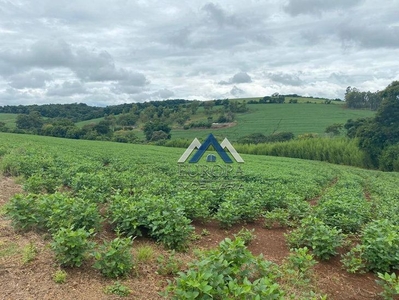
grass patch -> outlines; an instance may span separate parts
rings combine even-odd
[[[0,242],[0,258],[3,258],[15,255],[18,253],[18,245],[15,243]]]

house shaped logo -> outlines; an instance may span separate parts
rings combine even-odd
[[[193,156],[189,161],[189,163],[197,163],[205,153],[208,148],[212,145],[215,150],[225,163],[233,163],[233,161],[224,149],[227,148],[227,149],[233,157],[238,163],[243,163],[244,161],[228,140],[225,138],[221,144],[217,141],[213,134],[209,134],[205,141],[201,144],[196,137],[190,145],[179,159],[178,162],[180,163],[184,163],[196,148],[197,150]],[[216,162],[216,157],[212,154],[207,155],[207,162]]]

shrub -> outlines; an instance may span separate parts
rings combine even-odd
[[[364,248],[363,256],[369,270],[384,272],[388,272],[392,268],[399,269],[399,226],[392,224],[387,218],[382,220],[376,220],[367,224],[362,233],[361,241]]]
[[[379,166],[380,170],[387,171],[394,171],[399,172],[399,143],[394,145],[389,146],[383,150],[379,159]]]
[[[96,204],[80,198],[73,198],[68,194],[57,193],[49,195],[38,195],[30,194],[26,195],[18,194],[12,198],[6,208],[6,212],[11,219],[14,227],[18,229],[47,229],[52,232],[56,232],[61,228],[69,228],[76,229],[81,228],[96,229],[100,228],[101,218]]]
[[[309,247],[312,249],[314,255],[319,258],[325,260],[337,254],[336,248],[342,245],[343,241],[343,236],[341,230],[327,226],[324,222],[313,216],[311,216],[302,220],[300,227],[285,235],[288,243],[292,248]]]
[[[355,233],[359,231],[365,223],[371,219],[371,203],[364,198],[360,198],[351,194],[351,189],[344,193],[341,188],[338,195],[333,195],[328,199],[319,202],[318,206],[316,208],[316,216],[326,224],[332,227],[340,228],[344,233]]]
[[[108,285],[104,290],[106,294],[113,294],[117,295],[121,297],[126,297],[130,295],[132,291],[129,288],[122,284],[118,281],[114,282],[114,284],[110,285]]]
[[[66,281],[67,273],[63,270],[58,270],[53,274],[53,278],[54,282],[59,284],[67,282]]]
[[[54,193],[56,191],[57,187],[61,185],[61,183],[60,179],[55,178],[51,176],[46,176],[42,174],[34,174],[27,179],[24,183],[23,187],[25,191],[38,194],[44,192],[50,193]]]
[[[245,190],[241,190],[237,191],[232,191],[224,194],[223,201],[220,205],[216,214],[215,217],[220,223],[222,227],[227,228],[241,221],[249,222],[253,222],[262,215],[262,204],[260,199],[252,193]]]
[[[284,261],[282,268],[285,275],[284,278],[292,286],[306,286],[310,284],[311,279],[313,275],[313,266],[318,263],[314,259],[313,255],[309,253],[308,247],[303,247],[305,248],[290,249],[290,253],[288,257]]]
[[[24,195],[20,194],[16,194],[11,198],[9,202],[6,206],[6,213],[11,220],[13,227],[17,229],[24,230],[29,230],[37,227],[40,222],[39,218],[39,214],[37,209],[36,200],[38,196],[33,194]]]
[[[254,229],[250,230],[246,229],[247,228],[243,228],[236,234],[234,234],[235,238],[239,238],[243,240],[244,241],[244,245],[247,246],[256,238],[256,235],[254,233]]]
[[[93,232],[94,231],[89,232],[82,228],[75,230],[71,228],[62,228],[53,235],[53,241],[50,246],[55,253],[56,259],[62,266],[80,267],[83,262],[88,252],[94,245],[94,243],[89,242],[88,239]]]
[[[266,212],[264,216],[264,226],[269,229],[276,225],[284,227],[288,227],[292,226],[292,222],[290,219],[290,215],[288,210],[286,209],[280,208],[276,208],[276,209]]]
[[[399,279],[396,275],[395,273],[390,274],[388,273],[378,273],[378,277],[380,280],[375,281],[383,288],[383,292],[379,294],[386,300],[393,299],[395,295],[399,295]]]
[[[364,246],[362,245],[357,245],[353,248],[347,253],[343,255],[341,261],[346,271],[350,273],[364,273],[366,268],[366,264],[364,257]]]
[[[227,238],[220,243],[217,249],[204,252],[200,255],[199,259],[189,264],[189,269],[185,272],[180,272],[174,283],[170,281],[165,294],[171,296],[171,299],[282,299],[284,293],[280,288],[276,280],[278,276],[277,271],[277,266],[270,262],[266,261],[261,257],[254,257],[249,250],[247,250],[242,239],[238,238],[233,241]]]
[[[101,216],[98,209],[97,204],[81,198],[73,198],[66,194],[58,193],[50,195],[44,195],[40,197],[38,203],[37,203],[41,218],[45,223],[43,226],[53,232],[57,231],[60,227],[70,227],[74,229],[83,228],[97,230],[100,228],[101,220]]]
[[[132,242],[131,238],[120,238],[118,237],[113,240],[109,242],[104,241],[103,245],[100,245],[98,251],[95,251],[93,255],[96,261],[93,267],[100,270],[103,275],[107,277],[114,278],[124,276],[130,272],[134,268],[133,261],[133,257],[130,251],[131,249]]]
[[[171,249],[175,249],[180,251],[185,250],[188,241],[190,237],[194,231],[194,227],[190,225],[191,222],[192,221],[185,217],[183,209],[178,207],[169,206],[163,207],[162,206],[157,210],[152,212],[148,217],[149,223],[149,227],[151,231],[151,236],[155,237],[157,241],[162,242],[167,248]]]
[[[141,236],[145,231],[158,241],[163,243],[167,248],[179,250],[184,250],[194,229],[190,224],[191,220],[186,217],[184,209],[181,204],[173,199],[166,199],[154,196],[138,199],[125,197],[116,195],[110,205],[109,211],[112,222],[116,225],[116,230],[128,236]]]

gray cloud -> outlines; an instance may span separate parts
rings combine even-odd
[[[245,94],[244,90],[241,89],[235,86],[231,89],[230,94],[237,97],[241,95]]]
[[[162,89],[158,91],[158,96],[162,99],[166,99],[170,98],[176,94],[174,92],[167,89]]]
[[[350,45],[352,43],[361,47],[366,48],[399,48],[399,25],[394,26],[380,25],[375,25],[371,23],[363,24],[356,24],[346,24],[341,26],[339,30],[338,34],[344,44]]]
[[[266,76],[270,79],[275,82],[280,83],[287,85],[295,86],[299,86],[303,84],[303,82],[299,77],[298,75],[294,74],[274,73],[270,73]]]
[[[364,0],[336,0],[332,1],[318,0],[289,0],[287,4],[284,7],[284,11],[293,16],[296,16],[300,14],[319,14],[323,12],[334,10],[346,9],[360,4]]]
[[[252,80],[250,76],[245,72],[240,72],[236,74],[231,78],[227,81],[220,81],[219,84],[222,85],[238,84],[243,83],[248,83],[252,82]]]
[[[46,82],[48,82],[52,81],[52,76],[48,73],[41,70],[33,70],[29,72],[16,74],[9,77],[8,78],[9,82],[7,83],[12,87],[17,89],[32,88],[42,88],[46,86]]]
[[[213,3],[208,3],[202,7],[202,9],[206,14],[209,21],[216,24],[221,27],[227,26],[240,27],[244,26],[245,24],[244,20],[232,14],[229,14],[224,11],[220,6]]]
[[[77,81],[66,81],[61,84],[56,84],[48,89],[47,91],[47,95],[50,96],[56,96],[65,97],[74,95],[79,94],[87,94],[88,92],[81,82]]]
[[[62,40],[40,40],[27,47],[20,49],[8,49],[0,51],[0,63],[5,66],[9,65],[4,69],[10,70],[14,73],[23,70],[36,67],[44,69],[70,65],[73,61],[73,55],[70,46]]]

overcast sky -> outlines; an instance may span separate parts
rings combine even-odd
[[[270,95],[275,92],[286,94],[293,93],[332,98],[343,98],[347,85],[371,91],[381,90],[394,80],[399,80],[399,0],[247,0],[203,1],[161,0],[0,0],[0,105],[84,102],[91,105],[109,105],[152,100],[181,98],[202,100]]]

